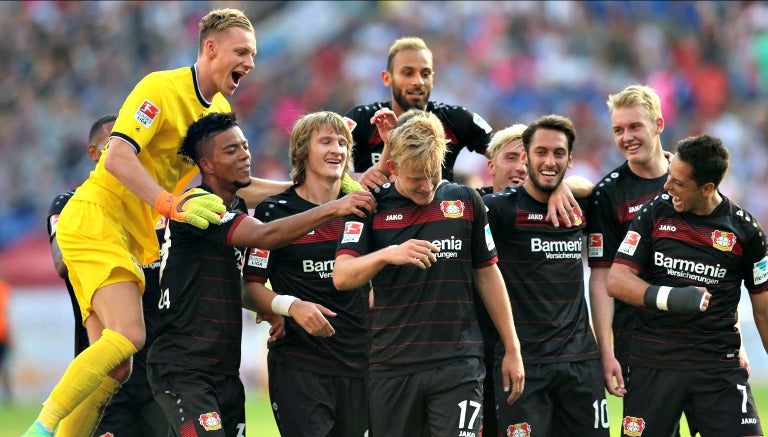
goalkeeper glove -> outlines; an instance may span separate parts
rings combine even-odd
[[[341,185],[341,191],[346,194],[348,194],[356,190],[364,190],[361,184],[353,179],[348,173],[344,173]]]
[[[183,193],[179,196],[175,196],[166,191],[161,192],[156,199],[154,207],[158,212],[172,220],[187,223],[202,229],[206,229],[210,223],[219,224],[221,219],[221,215],[226,212],[226,208],[221,198],[204,190],[197,188],[193,188]]]

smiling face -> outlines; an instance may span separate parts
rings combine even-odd
[[[622,154],[632,165],[646,165],[661,153],[660,134],[663,130],[664,124],[663,118],[653,119],[641,104],[628,107],[614,109],[611,115],[611,121],[614,139],[615,143]]]
[[[527,175],[527,169],[525,161],[525,153],[522,142],[522,139],[518,137],[505,144],[495,157],[494,159],[488,161],[488,170],[493,179],[493,192],[499,192],[509,186],[519,187],[524,181]]]
[[[539,128],[533,133],[527,153],[528,177],[531,183],[524,184],[526,190],[531,196],[540,201],[546,202],[550,194],[558,187],[571,163],[571,158],[568,148],[568,140],[565,134],[557,130]]]
[[[397,53],[392,59],[391,71],[382,71],[382,79],[385,85],[391,88],[393,104],[392,108],[397,116],[412,108],[425,110],[429,100],[434,78],[432,55],[429,50],[422,49],[418,50],[406,49]]]
[[[333,182],[340,181],[347,167],[350,146],[346,135],[336,132],[327,125],[323,125],[313,131],[310,138],[305,175],[305,183],[311,183],[316,180],[328,180]]]
[[[670,161],[668,178],[664,185],[664,189],[672,196],[672,201],[675,211],[679,213],[690,212],[700,215],[706,214],[706,199],[704,192],[707,184],[700,187],[693,178],[693,170],[690,164],[680,159],[679,157],[673,156]]]
[[[434,198],[436,188],[441,180],[441,173],[437,172],[432,175],[427,175],[422,172],[414,170],[406,165],[397,166],[390,160],[388,163],[391,173],[396,177],[395,182],[395,187],[399,194],[409,199],[418,205],[426,205],[432,202]]]
[[[256,54],[256,42],[254,34],[250,30],[240,27],[231,27],[220,32],[213,33],[204,43],[203,54],[209,61],[214,90],[211,96],[206,95],[206,99],[210,100],[217,91],[227,96],[232,96],[242,78],[254,68],[254,62],[253,58]]]
[[[250,171],[251,157],[248,147],[248,143],[239,125],[218,133],[211,138],[210,156],[201,158],[200,164],[204,179],[211,186],[215,185],[232,194],[238,189],[247,186],[251,183]]]

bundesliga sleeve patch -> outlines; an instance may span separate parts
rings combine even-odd
[[[259,268],[266,268],[268,262],[270,251],[265,249],[253,248],[250,252],[248,258],[248,266]]]
[[[641,237],[639,233],[632,231],[628,231],[628,232],[620,246],[618,250],[619,252],[624,253],[631,256],[634,255],[636,249],[640,241]]]
[[[341,243],[347,243],[351,242],[355,243],[359,242],[361,235],[363,227],[363,222],[351,221],[345,223],[343,236]]]
[[[350,131],[351,132],[354,130],[357,124],[355,121],[350,118],[346,117],[343,117],[343,119]]]
[[[603,257],[603,233],[594,233],[589,235],[588,257],[592,258],[597,257]]]
[[[489,251],[493,251],[495,248],[495,244],[489,224],[486,224],[484,229],[485,235],[485,239],[487,247]]]
[[[768,278],[768,256],[753,264],[753,280],[755,285],[759,285],[765,283]]]
[[[490,133],[492,130],[491,126],[487,123],[483,117],[476,113],[473,113],[473,121],[474,123],[485,131],[485,133]]]
[[[144,101],[137,110],[134,116],[136,120],[144,126],[144,127],[149,128],[152,124],[160,112],[160,108],[148,100],[144,100]]]
[[[58,222],[59,216],[58,214],[54,214],[56,215],[52,215],[49,219],[50,225],[50,236],[54,235],[56,231],[56,227]]]

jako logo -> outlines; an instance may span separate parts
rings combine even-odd
[[[667,231],[676,232],[676,227],[673,225],[669,225],[663,224],[659,226],[659,230],[662,231]]]
[[[401,220],[403,219],[403,215],[401,214],[388,214],[386,217],[385,221],[390,221]]]
[[[544,215],[542,214],[529,214],[527,218],[529,220],[542,220],[544,219]]]

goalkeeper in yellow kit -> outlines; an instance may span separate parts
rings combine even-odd
[[[97,424],[104,406],[131,373],[131,356],[145,344],[145,332],[141,302],[145,282],[141,265],[159,259],[159,250],[154,225],[161,214],[173,220],[186,222],[201,228],[219,222],[219,214],[227,210],[219,197],[201,190],[193,190],[180,194],[198,172],[193,161],[179,152],[181,141],[190,125],[206,113],[231,111],[225,96],[232,96],[241,79],[254,67],[256,44],[253,25],[240,10],[220,9],[209,12],[200,22],[200,38],[197,62],[192,66],[149,74],[139,82],[124,102],[114,126],[107,149],[89,178],[77,190],[60,215],[57,231],[60,248],[91,339],[99,338],[74,359],[45,402],[38,418],[25,434],[29,436],[51,436],[61,422],[60,435],[90,435]],[[262,179],[241,196],[250,204],[249,198],[266,197],[258,192],[270,184]]]

